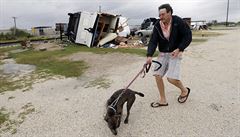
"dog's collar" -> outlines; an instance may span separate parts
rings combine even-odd
[[[116,113],[116,109],[114,107],[110,106],[107,107],[111,109]]]

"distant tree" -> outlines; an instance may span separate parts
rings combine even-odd
[[[14,36],[19,37],[29,37],[30,35],[30,34],[22,30],[17,28],[16,31],[16,35]],[[14,34],[14,28],[10,28],[11,33]]]
[[[214,25],[218,23],[217,20],[213,20],[212,23]]]
[[[0,39],[4,38],[5,37],[3,33],[4,32],[0,33]]]

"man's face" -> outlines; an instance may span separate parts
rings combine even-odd
[[[171,16],[171,12],[167,13],[167,11],[164,7],[164,9],[160,9],[159,11],[159,15],[160,19],[163,23],[168,23],[170,20]]]

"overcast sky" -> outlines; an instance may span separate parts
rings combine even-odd
[[[140,24],[144,18],[153,17],[158,17],[158,6],[165,3],[169,3],[173,8],[173,14],[177,15],[181,17],[190,17],[194,20],[204,20],[208,21],[211,20],[226,21],[227,0],[0,0],[0,29],[5,29],[13,26],[14,22],[12,17],[15,16],[17,17],[17,28],[23,28],[28,29],[34,26],[54,26],[58,22],[68,22],[68,13],[71,13],[81,11],[86,11],[93,12],[97,11],[100,5],[101,5],[103,13],[104,12],[112,13],[116,14],[120,14],[128,18],[129,18],[129,24],[135,25],[136,24]],[[234,21],[236,22],[240,21],[240,0],[230,0],[229,21]]]

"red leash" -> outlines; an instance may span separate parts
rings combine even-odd
[[[115,114],[116,112],[115,108],[114,108],[117,103],[119,99],[122,95],[125,91],[126,93],[126,91],[130,86],[139,76],[140,75],[143,73],[142,79],[143,78],[144,78],[146,74],[147,73],[148,73],[151,66],[151,64],[149,64],[145,63],[143,66],[143,68],[141,70],[134,78],[122,92],[115,101],[114,100],[110,106],[108,106],[108,107],[114,110]]]
[[[144,64],[142,69],[141,70],[134,78],[128,85],[123,92],[125,92],[130,86],[139,76],[140,75],[143,73],[142,79],[143,78],[144,78],[146,74],[147,73],[148,73],[151,66],[151,64]],[[145,69],[146,69],[146,70],[145,71]]]

